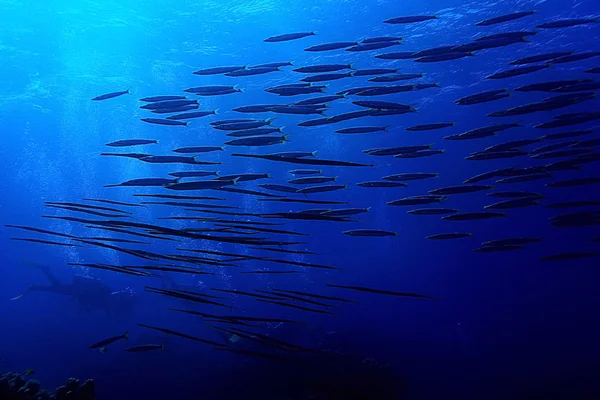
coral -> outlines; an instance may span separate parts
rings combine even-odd
[[[69,378],[65,384],[56,389],[55,394],[51,394],[49,391],[41,389],[40,382],[35,380],[26,381],[22,376],[16,373],[6,373],[0,377],[0,399],[5,400],[95,400],[95,388],[93,380],[88,379],[81,386],[76,378]]]

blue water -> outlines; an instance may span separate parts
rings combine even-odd
[[[303,76],[290,69],[320,63],[352,63],[355,68],[394,67],[402,73],[425,73],[417,83],[437,83],[441,87],[374,98],[414,105],[419,112],[376,119],[372,117],[312,128],[297,127],[296,123],[319,116],[278,115],[273,125],[284,126],[290,143],[257,149],[226,147],[226,151],[201,155],[197,159],[224,162],[216,167],[222,175],[246,172],[271,173],[272,180],[240,183],[238,188],[259,190],[257,183],[284,183],[297,165],[229,156],[233,153],[267,154],[278,151],[316,151],[319,158],[377,164],[366,168],[323,167],[323,174],[349,186],[346,190],[307,197],[349,202],[350,207],[372,207],[353,222],[264,220],[285,223],[277,228],[309,233],[296,248],[313,251],[320,256],[267,255],[339,267],[341,272],[303,268],[301,274],[274,276],[240,275],[235,268],[216,268],[217,276],[168,274],[175,282],[208,294],[210,288],[265,290],[274,287],[345,297],[358,302],[335,309],[335,316],[313,314],[223,294],[235,314],[289,318],[307,323],[300,326],[274,326],[260,331],[308,347],[333,349],[360,359],[373,358],[393,372],[392,382],[404,381],[403,399],[585,399],[598,397],[600,320],[597,313],[598,257],[555,263],[539,261],[540,256],[572,251],[598,251],[598,244],[587,241],[600,233],[597,227],[553,228],[547,218],[568,211],[537,207],[507,210],[507,217],[484,221],[450,222],[435,216],[414,216],[405,212],[416,207],[390,207],[385,202],[457,184],[474,175],[500,167],[540,165],[527,157],[490,161],[464,161],[468,154],[505,141],[535,137],[571,128],[542,131],[532,127],[562,113],[598,111],[598,99],[555,111],[503,118],[486,118],[487,113],[545,99],[548,93],[515,93],[501,100],[474,106],[456,106],[453,101],[466,95],[503,87],[511,89],[533,82],[594,77],[582,71],[600,65],[600,58],[561,64],[530,74],[498,81],[484,79],[517,58],[550,51],[587,51],[599,49],[600,24],[541,31],[524,43],[478,52],[475,57],[433,64],[374,59],[375,54],[466,43],[483,34],[530,29],[553,19],[598,16],[598,4],[591,0],[466,2],[450,1],[409,2],[349,0],[154,2],[36,2],[0,1],[0,130],[2,134],[0,223],[33,226],[83,237],[111,235],[76,223],[40,218],[44,215],[71,215],[87,219],[103,218],[47,208],[44,201],[81,202],[81,198],[100,198],[137,203],[134,193],[172,193],[158,188],[102,188],[106,185],[144,177],[164,177],[187,166],[147,164],[134,159],[99,156],[109,141],[131,138],[159,139],[158,145],[123,150],[165,155],[177,147],[224,144],[225,132],[212,130],[208,121],[249,117],[229,110],[244,105],[294,102],[309,96],[281,97],[263,91],[270,86],[296,82]],[[213,350],[210,346],[138,327],[139,322],[176,330],[211,340],[222,340],[218,333],[199,317],[168,311],[174,307],[218,314],[230,312],[143,292],[145,286],[168,287],[168,282],[66,265],[70,263],[101,263],[113,265],[149,265],[143,260],[98,247],[66,248],[8,240],[11,236],[63,241],[59,238],[3,228],[1,232],[0,307],[0,372],[34,370],[43,387],[54,388],[71,376],[96,379],[98,399],[293,398],[268,396],[269,386],[302,384],[302,374],[282,371],[277,363]],[[33,263],[49,266],[60,281],[70,282],[76,274],[100,279],[113,290],[136,293],[134,314],[121,320],[97,310],[84,311],[68,298],[33,292],[16,301],[8,300],[32,286],[49,284]],[[177,93],[194,85],[239,85],[243,93],[200,98],[201,110],[218,109],[219,115],[193,120],[187,128],[147,125],[139,119],[154,116],[139,108],[141,97]],[[364,53],[337,51],[311,54],[302,50],[316,44],[385,35],[403,35],[403,45]],[[249,65],[288,60],[295,64],[275,73],[241,78],[191,75],[195,69],[226,65]],[[296,211],[327,206],[262,202],[257,197],[209,191],[187,194],[226,197],[227,203],[249,213]],[[542,192],[550,202],[599,198],[600,185],[550,190],[543,180],[493,188]],[[408,160],[367,156],[362,149],[430,143],[446,152],[442,155]],[[176,247],[259,254],[240,245],[185,239],[175,246],[166,241],[131,247],[159,253],[176,254]],[[177,228],[211,227],[201,223],[157,220],[169,216],[199,214],[161,205],[135,210],[136,220]],[[358,187],[354,184],[400,172],[439,172],[439,178],[410,182],[406,188],[374,189]],[[542,237],[542,241],[515,252],[480,254],[471,252],[486,240],[521,236]],[[480,140],[448,142],[441,137],[492,124],[518,121],[522,126]],[[479,193],[452,196],[440,206],[475,212],[498,200]],[[325,287],[330,283],[426,294],[439,301],[382,296]],[[490,27],[475,27],[477,21],[506,13],[533,9],[535,15]],[[340,136],[333,130],[360,125],[390,125],[390,132]],[[381,21],[400,15],[439,15],[437,20],[408,25],[387,25]],[[397,237],[371,238],[345,236],[342,231],[362,228],[392,230]],[[112,344],[104,354],[87,348],[90,344],[129,330],[129,341]],[[372,83],[355,76],[328,83],[327,94]],[[263,43],[268,36],[314,30],[317,35],[286,43]],[[598,164],[591,163],[576,172],[553,172],[553,180],[597,175]],[[351,101],[366,99],[352,96],[330,104],[327,116],[357,110]],[[422,132],[404,131],[410,125],[455,121],[455,127]],[[456,231],[473,233],[469,239],[428,241],[425,236]],[[134,354],[123,351],[129,346],[150,343],[166,345],[163,351]],[[131,87],[131,94],[95,103],[90,98]],[[244,261],[245,269],[293,269],[284,265]],[[595,128],[593,121],[571,130]],[[278,236],[282,240],[297,241],[295,236]],[[115,234],[118,238],[146,239]]]

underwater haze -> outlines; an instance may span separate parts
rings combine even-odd
[[[264,400],[397,399],[600,399],[600,317],[597,311],[600,276],[600,100],[600,3],[591,0],[487,1],[248,0],[143,2],[124,1],[36,2],[0,0],[0,194],[0,247],[3,253],[0,274],[0,400],[52,398],[21,387],[31,378],[53,393],[70,378],[93,379],[94,397],[86,387],[58,390],[54,399],[260,399]]]

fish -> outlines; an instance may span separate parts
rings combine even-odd
[[[375,58],[387,60],[409,59],[412,59],[417,58],[413,55],[416,53],[412,52],[393,52],[391,53],[387,53],[376,55]]]
[[[211,96],[223,94],[228,94],[232,93],[241,92],[241,90],[237,86],[225,85],[215,85],[211,86],[205,86],[191,87],[183,90],[184,92],[189,93],[193,93],[199,96]]]
[[[226,76],[235,77],[252,76],[256,75],[260,75],[273,72],[277,72],[282,71],[277,67],[253,67],[255,68],[242,69],[223,74]]]
[[[284,158],[271,154],[264,155],[252,154],[246,154],[234,153],[230,156],[237,157],[242,157],[262,159],[284,162],[299,164],[310,165],[328,166],[363,167],[369,167],[374,165],[372,164],[365,164],[353,162],[334,160],[317,159],[309,158]]]
[[[140,101],[145,102],[150,102],[150,103],[166,101],[175,100],[185,100],[187,96],[175,95],[163,95],[161,96],[154,96],[142,98],[141,97]]]
[[[209,165],[222,164],[219,162],[197,161],[194,157],[182,156],[151,156],[147,157],[140,158],[141,161],[153,164],[170,164],[175,163],[188,164],[205,165]]]
[[[511,36],[507,37],[500,37],[493,39],[480,40],[457,46],[453,50],[456,52],[470,53],[482,50],[495,48],[508,46],[514,44],[527,42],[526,38],[522,36],[515,37]]]
[[[265,189],[270,190],[288,193],[295,193],[297,192],[297,188],[290,186],[275,184],[260,184],[259,186]]]
[[[131,347],[125,350],[125,351],[130,352],[144,352],[158,350],[163,350],[164,348],[164,344],[159,344],[161,345],[155,344],[149,344],[145,345],[139,345]]]
[[[434,16],[430,16],[422,15],[420,16],[410,16],[398,17],[385,20],[384,23],[391,24],[405,24],[421,22],[438,19],[438,17],[433,15]]]
[[[443,195],[441,196],[456,194],[464,194],[473,193],[481,191],[488,190],[493,187],[489,185],[477,185],[471,184],[473,185],[450,186],[448,187],[431,190],[428,193],[432,195]]]
[[[442,217],[442,219],[452,221],[463,221],[478,220],[482,220],[500,217],[505,217],[506,215],[504,213],[500,212],[482,211],[484,212],[471,212],[459,213]]]
[[[275,113],[286,114],[304,115],[319,114],[323,114],[325,111],[317,107],[321,107],[319,106],[305,105],[307,106],[289,105],[283,106],[274,106],[269,110]]]
[[[387,180],[396,181],[408,181],[428,179],[437,177],[440,174],[434,173],[401,173],[397,174],[385,176],[381,179]]]
[[[184,154],[197,153],[203,153],[217,151],[224,151],[223,147],[219,146],[198,146],[194,147],[187,147],[175,149],[174,148],[173,152]]]
[[[347,187],[347,185],[323,185],[319,186],[311,186],[303,188],[297,190],[296,193],[308,194],[315,193],[321,193],[326,192],[335,191],[348,188]]]
[[[331,102],[337,100],[345,98],[345,96],[341,95],[327,95],[325,96],[321,96],[307,99],[294,103],[296,105],[319,105]]]
[[[179,100],[172,100],[157,102],[146,104],[139,108],[151,110],[166,109],[176,109],[192,105],[192,106],[196,106],[199,104],[197,100],[183,99]]]
[[[458,51],[449,52],[437,55],[427,56],[416,58],[413,62],[426,63],[439,62],[444,61],[448,61],[460,59],[467,57],[474,56],[474,52]]]
[[[126,333],[116,336],[105,339],[93,344],[88,347],[90,349],[94,349],[104,347],[122,339],[127,340],[128,340],[128,332],[124,332]]]
[[[394,156],[399,154],[403,154],[414,153],[420,151],[428,150],[432,146],[428,144],[426,145],[416,145],[406,146],[387,148],[379,148],[363,150],[363,152],[369,155],[378,156]]]
[[[77,237],[69,234],[68,234],[37,228],[25,226],[7,224],[3,226],[10,228],[25,230],[49,235],[58,236],[67,238],[72,239],[76,238]]]
[[[171,126],[187,126],[189,122],[185,122],[174,120],[165,119],[151,118],[142,118],[141,120],[148,123],[153,124]]]
[[[544,199],[544,196],[538,193],[533,192],[519,191],[507,191],[503,192],[496,192],[488,193],[487,195],[492,197],[503,198],[515,198],[530,197],[538,199]]]
[[[367,126],[363,127],[359,127],[347,128],[340,129],[335,131],[335,133],[346,134],[358,134],[375,132],[382,131],[387,131],[388,126]]]
[[[589,185],[600,183],[600,177],[585,177],[583,178],[577,178],[558,181],[552,182],[545,185],[546,187],[555,188],[560,188]]]
[[[218,172],[216,171],[183,171],[179,172],[173,172],[168,174],[179,178],[196,177],[217,176],[218,176]]]
[[[271,145],[282,144],[289,141],[285,135],[283,136],[277,136],[273,137],[269,136],[260,136],[248,137],[237,139],[231,140],[224,143],[225,145],[236,146],[247,146],[251,147],[260,146],[266,146]]]
[[[593,80],[587,79],[577,79],[575,80],[568,80],[550,81],[538,83],[530,84],[524,86],[518,87],[513,90],[523,92],[537,91],[546,92],[550,92],[556,89],[566,86],[589,82],[593,82]]]
[[[215,75],[224,74],[236,71],[245,69],[247,67],[245,66],[225,66],[223,67],[212,67],[198,70],[193,72],[194,75]]]
[[[386,41],[386,42],[364,43],[359,44],[345,49],[345,51],[354,52],[370,51],[389,47],[401,44],[399,41]]]
[[[570,201],[555,203],[547,205],[544,205],[544,207],[549,208],[562,208],[585,207],[591,207],[600,206],[600,201],[596,200],[573,200],[575,201]]]
[[[301,80],[301,81],[306,82],[312,82],[310,83],[318,82],[331,81],[353,76],[353,72],[349,72],[345,73],[331,73],[315,75],[309,76],[302,79]]]
[[[540,204],[538,200],[534,198],[528,197],[518,198],[499,202],[489,205],[485,206],[484,209],[497,210],[520,208],[531,206],[539,206]]]
[[[275,105],[265,104],[267,105],[261,105],[243,106],[237,107],[232,109],[232,111],[243,113],[257,113],[270,112],[272,107]],[[235,121],[241,121],[243,122],[245,120],[232,120]],[[216,124],[212,126],[217,126],[221,124]],[[250,120],[253,121],[255,120]]]
[[[81,247],[79,246],[74,244],[58,242],[39,239],[27,238],[15,238],[11,237],[10,240],[23,241],[33,243],[52,245],[58,246],[69,247]]]
[[[398,70],[394,68],[369,68],[371,69],[366,69],[354,70],[352,74],[352,76],[358,77],[363,76],[381,75],[388,74],[392,74],[397,72]]]
[[[189,106],[185,106],[173,108],[161,108],[150,110],[152,113],[159,114],[167,114],[180,113],[193,110],[197,110],[199,107],[199,105],[187,105]]]
[[[569,147],[577,143],[577,141],[569,141],[567,142],[563,142],[555,143],[539,147],[534,149],[529,152],[531,154],[536,154],[557,150],[562,148]]]
[[[380,37],[366,38],[362,40],[361,39],[361,43],[373,43],[378,42],[395,41],[399,41],[403,39],[402,37],[387,36],[384,36]]]
[[[546,64],[542,65],[535,65],[518,67],[507,70],[501,71],[491,75],[487,76],[486,79],[502,79],[519,76],[531,73],[545,69],[550,67],[550,64]]]
[[[521,39],[530,36],[536,35],[538,33],[535,31],[516,31],[512,32],[504,32],[481,36],[474,40],[476,41],[493,40],[498,39]]]
[[[523,12],[518,12],[507,14],[481,21],[475,24],[477,26],[488,26],[511,21],[525,17],[531,15],[535,14],[535,11],[521,11]]]
[[[159,140],[139,139],[124,139],[126,140],[122,140],[111,142],[106,144],[106,146],[113,147],[121,147],[136,146],[140,145],[157,144]]]
[[[446,199],[446,196],[430,195],[424,195],[422,196],[413,196],[391,201],[386,203],[386,204],[394,206],[406,206],[423,205],[435,203],[439,203]]]
[[[527,152],[515,149],[510,149],[512,150],[508,150],[496,152],[482,152],[474,153],[469,156],[464,159],[466,160],[490,160],[510,158],[527,155]]]
[[[519,176],[515,176],[501,179],[494,182],[497,184],[510,184],[522,182],[528,182],[541,179],[551,178],[551,175],[546,172],[541,173],[536,173]]]
[[[173,115],[166,117],[166,119],[171,120],[179,120],[188,119],[199,118],[204,117],[210,115],[215,115],[217,114],[217,110],[210,110],[208,111],[199,111],[184,113]]]
[[[484,92],[477,93],[472,95],[466,96],[454,101],[455,104],[462,105],[471,105],[484,103],[501,99],[510,96],[510,93],[505,89],[499,89],[497,90],[492,90]]]
[[[291,151],[289,152],[284,152],[272,153],[271,156],[283,158],[302,158],[309,157],[316,158],[316,151],[311,152],[295,151]]]
[[[368,188],[384,188],[401,187],[405,187],[407,186],[404,182],[385,180],[387,181],[369,181],[357,183],[356,186]]]
[[[520,246],[532,243],[540,242],[543,239],[539,238],[517,237],[516,238],[512,238],[500,239],[489,241],[482,243],[482,245],[487,247],[494,246]]]
[[[288,61],[286,62],[274,62],[259,64],[248,67],[248,68],[253,69],[251,68],[271,67],[275,67],[279,68],[293,65],[293,62]]]
[[[453,126],[456,124],[454,123],[431,123],[429,124],[417,125],[405,128],[405,130],[410,131],[423,131],[440,129],[448,127]]]
[[[360,100],[362,101],[353,101],[352,104],[362,107],[376,109],[389,109],[407,111],[412,109],[412,106],[408,105],[391,102],[383,101],[374,101],[370,100],[366,101]]]
[[[389,75],[377,76],[368,80],[371,82],[382,83],[390,82],[394,82],[406,80],[416,79],[424,77],[424,73],[403,73],[405,74],[398,73],[394,73]]]
[[[464,238],[473,236],[469,233],[462,233],[456,232],[454,233],[449,233],[439,234],[428,236],[427,235],[426,239],[435,240],[447,240]]]
[[[317,65],[302,67],[293,70],[294,72],[303,73],[321,73],[334,72],[346,69],[352,69],[352,64],[324,64],[322,65]]]
[[[260,128],[264,126],[270,125],[273,120],[273,118],[262,120],[255,120],[242,122],[238,122],[226,123],[215,125],[212,127],[215,129],[229,131],[236,131],[253,129]]]
[[[310,32],[303,32],[284,34],[279,35],[270,37],[263,40],[264,42],[273,43],[278,42],[282,42],[294,40],[316,35],[316,33],[312,31]]]
[[[581,25],[593,23],[598,23],[600,20],[597,18],[575,18],[571,19],[566,19],[558,20],[541,24],[535,27],[545,29],[560,28],[571,27]]]
[[[100,156],[112,156],[130,158],[140,159],[152,156],[148,154],[138,153],[101,153]]]
[[[540,258],[540,260],[545,261],[568,261],[598,256],[598,252],[568,252],[566,253],[560,253],[547,256]]]
[[[408,214],[417,215],[445,215],[454,214],[458,212],[459,211],[455,209],[441,208],[422,208],[424,209],[419,209],[411,210],[407,212]]]
[[[266,173],[242,173],[240,174],[235,174],[219,176],[218,178],[215,178],[215,180],[220,180],[231,181],[235,180],[237,182],[243,182],[256,180],[261,179],[267,179],[271,178],[270,174]]]
[[[560,132],[546,135],[540,138],[543,140],[548,140],[565,139],[572,138],[589,135],[589,134],[593,134],[595,132],[592,130],[585,130],[581,131],[574,131]],[[544,152],[549,151],[548,149]],[[554,149],[555,150],[559,148]],[[560,144],[555,144],[558,145]]]
[[[352,230],[341,232],[344,234],[350,236],[359,236],[363,237],[367,236],[372,237],[395,236],[397,236],[396,232],[389,231],[376,229],[355,229],[357,230]]]
[[[208,181],[199,181],[180,183],[170,184],[165,186],[166,189],[175,190],[192,190],[215,189],[222,188],[222,187],[235,184],[235,180],[228,181],[220,180],[210,180]]]
[[[572,148],[572,149],[559,150],[550,152],[541,153],[531,156],[532,159],[547,159],[556,158],[569,157],[581,155],[591,153],[593,149],[576,149]]]
[[[267,135],[273,133],[282,133],[282,128],[266,128],[258,128],[243,130],[235,131],[231,131],[226,134],[226,136],[235,137],[243,137],[258,136]]]
[[[304,169],[295,169],[297,170],[292,170],[288,171],[290,174],[295,175],[317,175],[322,173],[322,170]]]
[[[317,45],[312,46],[304,49],[304,51],[311,52],[317,52],[328,51],[346,48],[349,47],[354,46],[358,44],[358,42],[334,42],[332,43],[328,43]]]
[[[330,284],[326,284],[326,286],[330,287],[360,291],[369,293],[387,295],[403,297],[410,297],[427,299],[434,300],[439,300],[436,298],[424,295],[413,293],[399,292],[372,288],[356,286],[338,285]]]
[[[526,57],[515,60],[509,63],[509,65],[520,65],[547,61],[555,59],[561,57],[571,55],[574,51],[562,51],[560,52],[556,52],[544,53]]]
[[[366,208],[353,208],[339,209],[326,211],[320,214],[327,216],[340,217],[355,215],[368,212],[370,210],[370,206]]]
[[[414,152],[397,154],[392,157],[396,158],[417,158],[436,155],[441,154],[445,154],[445,150],[428,149],[426,150],[421,150]]]
[[[308,184],[317,184],[336,181],[337,177],[305,177],[301,178],[298,178],[288,181],[288,183],[293,184],[303,185]]]
[[[121,96],[125,94],[129,94],[130,93],[130,89],[128,89],[124,91],[119,91],[101,95],[92,98],[93,101],[97,101],[109,99]]]
[[[502,246],[495,246],[483,247],[476,249],[472,250],[473,252],[480,253],[489,253],[504,252],[524,249],[524,247],[523,246],[511,245],[504,245]]]
[[[578,148],[593,147],[600,146],[600,138],[594,138],[596,139],[592,139],[581,141],[579,141],[575,143],[570,145],[569,147]]]

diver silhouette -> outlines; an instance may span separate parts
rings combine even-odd
[[[42,272],[46,277],[51,285],[32,285],[23,293],[10,300],[17,300],[33,292],[38,292],[51,293],[68,297],[77,302],[82,311],[88,312],[95,310],[103,311],[107,314],[122,319],[127,319],[132,315],[134,306],[136,301],[136,294],[130,289],[126,289],[118,291],[114,291],[99,279],[88,276],[80,275],[74,275],[72,281],[68,283],[61,283],[52,272],[49,267],[28,262],[27,264],[34,267]]]

